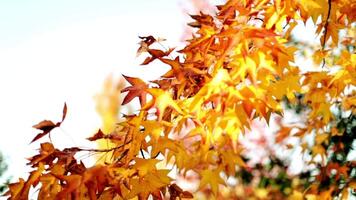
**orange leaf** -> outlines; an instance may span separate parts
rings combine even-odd
[[[202,177],[199,187],[200,189],[209,184],[212,191],[214,195],[217,195],[218,189],[219,184],[225,184],[224,180],[220,177],[220,170],[217,169],[213,170],[205,169],[207,170],[203,170],[200,174]]]
[[[128,93],[125,97],[122,103],[122,105],[124,105],[130,102],[133,98],[138,97],[141,105],[142,107],[146,102],[146,97],[147,91],[146,93],[147,85],[144,81],[140,80],[142,79],[127,76],[123,75],[123,77],[132,85],[121,90],[122,94],[124,92],[128,92]]]
[[[160,59],[161,58],[169,55],[174,49],[170,48],[172,49],[166,50],[168,51],[164,51],[157,49],[147,49],[147,51],[151,56],[146,58],[143,63],[140,64],[142,65],[146,65],[150,63],[156,59]]]
[[[105,137],[105,135],[101,130],[100,128],[97,132],[98,133],[96,133],[92,136],[88,138],[86,138],[90,141],[95,141],[101,139]]]
[[[142,109],[144,110],[148,109],[147,110],[153,107],[154,107],[158,108],[156,112],[160,122],[164,113],[167,107],[170,107],[179,113],[183,113],[182,109],[178,106],[178,105],[172,98],[170,93],[157,88],[152,88],[147,91],[153,96],[153,100],[151,100],[151,102],[145,105]]]
[[[55,123],[49,120],[44,120],[37,124],[32,127],[42,131],[42,133],[37,134],[33,139],[31,142],[31,143],[41,138],[49,133],[50,133],[50,131],[57,127],[59,127],[64,120],[66,116],[67,112],[67,106],[65,102],[63,109],[62,120],[59,122]]]

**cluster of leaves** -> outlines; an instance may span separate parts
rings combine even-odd
[[[311,146],[304,141],[302,145],[304,151],[311,149],[311,163],[315,163],[327,172],[321,172],[310,188],[302,192],[291,193],[298,197],[303,193],[326,199],[355,187],[355,182],[352,170],[353,165],[331,165],[327,161],[329,147],[344,150],[343,140],[332,137],[346,135],[342,130],[328,132],[331,123],[335,118],[330,110],[335,104],[339,104],[344,112],[355,114],[356,93],[352,88],[356,83],[356,54],[348,48],[343,48],[331,66],[323,64],[320,70],[308,70],[304,73],[294,64],[294,55],[299,49],[289,44],[291,32],[298,22],[306,22],[310,17],[318,28],[316,34],[320,34],[320,55],[327,56],[328,48],[341,44],[355,45],[355,40],[346,38],[340,40],[338,34],[340,30],[348,30],[356,20],[356,3],[352,0],[322,0],[312,1],[272,0],[229,0],[223,5],[217,7],[218,12],[214,16],[202,13],[191,16],[195,21],[188,25],[198,29],[183,49],[176,52],[178,56],[172,57],[174,49],[155,48],[155,44],[160,41],[152,36],[143,37],[138,52],[149,55],[142,64],[146,65],[158,61],[169,66],[169,70],[159,78],[148,83],[136,77],[123,76],[131,85],[121,91],[127,92],[122,104],[127,104],[137,97],[140,102],[140,109],[132,114],[126,115],[111,133],[100,130],[88,139],[92,141],[105,140],[113,144],[112,148],[98,149],[86,149],[75,147],[58,150],[50,142],[42,143],[39,153],[31,158],[29,163],[34,169],[27,180],[21,179],[17,183],[9,184],[10,199],[27,199],[31,187],[39,185],[39,199],[128,199],[133,198],[146,199],[150,197],[160,199],[167,197],[171,199],[192,197],[192,193],[182,190],[169,174],[171,170],[166,168],[176,168],[179,175],[184,176],[188,173],[195,173],[200,179],[198,190],[207,190],[213,196],[219,195],[219,185],[226,185],[225,177],[233,177],[247,166],[241,154],[243,148],[238,141],[239,136],[251,127],[251,121],[257,118],[263,118],[268,122],[272,114],[283,115],[282,102],[286,99],[292,104],[300,101],[309,108],[304,125],[280,128],[278,142],[289,136],[302,138],[313,133],[316,142]],[[111,153],[110,160],[88,168],[74,156],[83,151],[102,153]],[[64,106],[62,121],[55,123],[46,119],[33,127],[42,131],[33,139],[33,142],[48,134],[53,129],[59,127],[65,118],[67,106]],[[283,190],[291,184],[284,175],[267,181],[262,181],[262,186],[282,184],[277,190]],[[338,182],[324,183],[324,177],[333,175]],[[335,175],[334,170],[343,174],[340,176]],[[301,100],[298,95],[304,95]]]
[[[236,173],[235,178],[237,183],[230,185],[229,189],[222,190],[218,195],[221,199],[306,199],[310,200],[319,199],[329,199],[333,197],[338,197],[341,199],[352,199],[351,196],[355,197],[356,164],[354,160],[350,160],[355,143],[356,124],[355,115],[351,114],[347,117],[337,114],[334,121],[329,124],[333,126],[334,133],[330,138],[328,143],[322,143],[323,147],[328,150],[326,154],[328,159],[324,164],[320,163],[306,161],[306,167],[299,173],[291,175],[289,167],[293,158],[286,159],[285,156],[281,157],[276,154],[276,149],[267,151],[267,162],[260,161],[246,168],[242,168]],[[275,139],[274,147],[280,145],[288,149],[294,150],[301,147],[298,145],[294,148],[291,144],[283,143],[294,137],[291,135],[278,142],[278,133]],[[305,147],[305,145],[301,145],[304,149],[304,155],[313,155],[313,146],[309,147]],[[290,105],[288,106],[296,108],[295,112],[300,112],[297,105]],[[339,134],[335,135],[335,129],[338,129]],[[247,162],[249,157],[242,158]],[[309,138],[309,142],[316,142],[314,141]],[[263,148],[268,149],[268,147]]]
[[[336,126],[331,128],[331,132],[328,133],[330,138],[328,142],[323,142],[322,144],[327,153],[328,158],[325,166],[320,165],[318,168],[319,172],[315,180],[320,184],[316,185],[312,185],[311,190],[328,190],[329,193],[334,194],[331,196],[336,196],[341,193],[346,198],[349,192],[347,188],[354,188],[350,191],[354,196],[356,193],[355,187],[356,173],[356,160],[349,160],[350,153],[354,150],[352,145],[355,141],[356,135],[356,115],[351,115],[343,119],[340,117],[337,121]]]
[[[352,160],[352,153],[355,153],[355,149],[356,127],[356,116],[353,112],[344,113],[339,106],[333,115],[333,119],[324,130],[311,141],[306,138],[309,136],[316,133],[314,132],[305,133],[305,128],[300,128],[296,134],[300,139],[302,151],[306,155],[312,156],[311,157],[309,164],[317,165],[307,171],[311,174],[307,178],[309,184],[306,190],[313,194],[318,193],[324,198],[331,196],[340,196],[344,199],[348,199],[349,193],[355,196],[356,164],[355,160]],[[312,145],[307,143],[312,141]]]
[[[228,190],[223,191],[219,193],[220,199],[273,199],[275,200],[280,199],[303,199],[302,191],[307,188],[308,184],[307,178],[310,177],[310,172],[306,172],[296,175],[289,175],[287,171],[288,165],[283,161],[275,157],[271,157],[269,162],[266,164],[257,164],[252,166],[248,169],[242,169],[236,174],[236,178],[239,183],[236,184]]]

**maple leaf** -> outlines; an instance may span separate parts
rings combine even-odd
[[[101,130],[100,128],[97,132],[98,133],[96,133],[92,136],[88,138],[86,138],[90,141],[95,141],[101,139],[102,139],[106,136],[105,135]]]
[[[138,97],[141,105],[142,107],[146,102],[146,93],[147,95],[146,89],[148,88],[146,83],[140,79],[139,78],[135,78],[123,75],[123,76],[131,85],[121,90],[122,94],[124,92],[128,92],[128,93],[125,97],[122,103],[122,105],[124,105],[130,102],[133,98]]]
[[[321,145],[315,145],[314,147],[313,145],[312,151],[312,155],[314,156],[321,155],[323,160],[324,160],[325,150],[325,148]]]
[[[180,149],[180,145],[175,142],[174,140],[164,137],[161,137],[156,140],[158,141],[153,141],[153,140],[149,143],[152,145],[151,156],[151,157],[155,157],[159,155],[157,154],[160,153],[163,155],[164,155],[167,149],[173,152],[178,152]],[[166,159],[169,160],[169,158]]]
[[[290,127],[282,127],[277,133],[276,138],[276,142],[279,143],[281,142],[289,136],[291,129]]]
[[[21,196],[23,200],[27,199],[27,197],[22,195],[25,195],[20,192],[23,190],[25,183],[24,179],[22,178],[21,177],[17,183],[11,183],[8,185],[9,189],[5,194],[5,195],[9,195],[12,197],[8,199],[21,200]]]
[[[162,194],[161,196],[160,188],[169,185],[169,184],[171,180],[168,176],[169,170],[157,170],[150,173],[139,179],[132,179],[130,183],[132,186],[131,192],[127,195],[128,199],[133,197],[138,196],[139,199],[148,199],[149,195],[151,194],[157,198],[155,199],[163,199]]]
[[[189,16],[195,20],[197,21],[189,23],[187,24],[190,26],[196,28],[201,28],[203,26],[213,26],[214,24],[213,20],[214,20],[212,16],[205,14],[201,12],[200,11],[200,15],[191,15]]]
[[[162,62],[171,66],[171,70],[170,70],[163,75],[161,76],[164,78],[174,78],[170,85],[177,87],[177,91],[175,96],[180,97],[184,91],[188,91],[186,90],[191,88],[188,87],[193,84],[199,85],[200,84],[206,80],[206,73],[202,70],[192,67],[187,64],[181,63],[178,56],[174,60],[163,58],[160,59]]]
[[[160,122],[148,120],[142,122],[142,126],[144,126],[144,132],[151,135],[153,139],[158,139],[163,132],[166,126],[167,127],[171,127],[172,125],[171,123],[163,121]]]
[[[135,163],[134,168],[138,170],[139,176],[144,176],[148,173],[154,171],[152,170],[156,170],[156,164],[161,161],[160,160],[152,159],[147,159],[135,158]]]
[[[220,172],[222,172],[218,169],[212,170],[207,169],[202,171],[201,170],[200,174],[202,178],[201,179],[199,187],[200,189],[209,184],[212,191],[214,195],[216,195],[218,191],[218,188],[219,184],[225,185],[223,184],[225,184],[224,180],[220,177]]]
[[[42,186],[40,189],[38,196],[38,199],[43,199],[47,198],[52,199],[50,198],[55,197],[58,192],[60,192],[61,186],[57,178],[50,174],[44,174],[40,177],[40,181],[42,185]]]
[[[79,190],[82,183],[82,176],[80,175],[75,174],[73,175],[66,176],[60,175],[53,175],[60,180],[64,181],[67,183],[64,185],[64,189],[59,192],[56,196],[56,199],[66,199],[72,193],[76,195],[78,198],[79,193],[77,193],[81,190]]]
[[[33,139],[31,142],[32,143],[37,140],[48,134],[55,128],[59,127],[61,125],[65,118],[67,113],[67,106],[65,102],[63,109],[62,120],[59,122],[55,123],[49,120],[44,120],[37,124],[32,127],[34,128],[42,131],[42,133],[37,134]]]
[[[169,49],[167,51],[163,51],[158,49],[147,49],[147,52],[152,56],[147,57],[143,62],[143,63],[140,64],[142,65],[146,65],[157,59],[159,59],[166,56],[170,55],[170,53],[175,49],[173,48]]]
[[[301,8],[302,6],[302,11],[306,12],[311,16],[313,21],[316,23],[318,16],[322,15],[327,13],[328,5],[327,0],[313,0],[311,1],[301,0],[299,1]]]
[[[225,169],[228,174],[233,175],[236,173],[236,165],[241,167],[246,168],[247,166],[247,165],[239,155],[242,149],[239,150],[235,152],[230,150],[228,151],[221,151],[220,153],[224,166],[225,164],[226,169]]]
[[[54,159],[50,157],[52,157],[56,150],[53,145],[54,144],[48,143],[42,143],[41,146],[40,150],[40,154],[29,158],[30,163],[28,163],[33,165],[31,166],[36,166],[42,161],[48,159]]]
[[[145,110],[147,110],[153,107],[154,107],[158,108],[156,112],[159,120],[160,122],[162,118],[165,111],[167,107],[169,107],[173,109],[177,112],[181,114],[184,112],[182,110],[178,105],[172,98],[170,93],[157,88],[151,88],[147,90],[153,97],[153,100],[152,100],[145,105],[142,109]]]
[[[190,192],[186,191],[183,191],[178,185],[174,184],[173,184],[169,186],[170,199],[174,200],[178,198],[193,198],[193,196]]]
[[[147,52],[148,49],[150,45],[151,45],[157,41],[154,37],[150,35],[151,36],[139,36],[139,37],[141,40],[139,44],[140,44],[140,46],[137,51],[137,56],[138,56],[143,52]]]
[[[30,189],[31,186],[35,186],[34,187],[38,184],[43,170],[45,169],[43,163],[39,163],[37,170],[31,172],[29,177],[27,181],[22,180],[21,177],[18,183],[14,183],[9,185],[9,191],[6,193],[10,195],[11,195],[11,200],[23,200],[27,199]]]
[[[83,175],[82,178],[83,183],[85,184],[88,189],[89,194],[91,198],[91,199],[95,199],[96,193],[101,194],[104,190],[109,182],[112,181],[109,171],[107,166],[97,165],[86,170]]]

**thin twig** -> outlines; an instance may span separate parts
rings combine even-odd
[[[122,147],[130,143],[132,140],[129,140],[128,142],[118,146],[112,148],[106,149],[85,149],[79,148],[79,151],[84,151],[97,152],[106,153],[112,151],[113,151]]]
[[[95,164],[98,164],[104,157],[104,162],[106,162],[106,157],[108,153],[109,152],[106,152],[96,160]]]
[[[78,157],[78,160],[83,160],[91,157],[95,155],[96,154],[100,154],[97,152],[89,152],[87,153],[82,155]]]

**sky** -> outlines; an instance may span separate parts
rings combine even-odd
[[[135,58],[139,40],[138,36],[152,35],[167,39],[169,46],[180,44],[186,18],[183,12],[184,1],[174,0],[132,0],[128,1],[118,0],[64,0],[58,1],[36,0],[0,0],[0,125],[1,129],[0,150],[4,155],[9,166],[8,173],[15,178],[26,177],[26,173],[30,170],[25,164],[27,158],[35,154],[40,142],[45,142],[46,138],[30,145],[29,143],[38,132],[31,126],[45,119],[56,121],[60,120],[64,101],[68,107],[67,118],[60,129],[53,131],[52,140],[57,147],[80,146],[92,146],[83,139],[93,134],[100,126],[101,121],[95,110],[94,95],[100,92],[104,80],[111,74],[116,78],[123,74],[131,76],[138,76],[148,80],[158,77],[165,69],[159,66],[152,65],[145,67],[139,65],[143,58]]]

